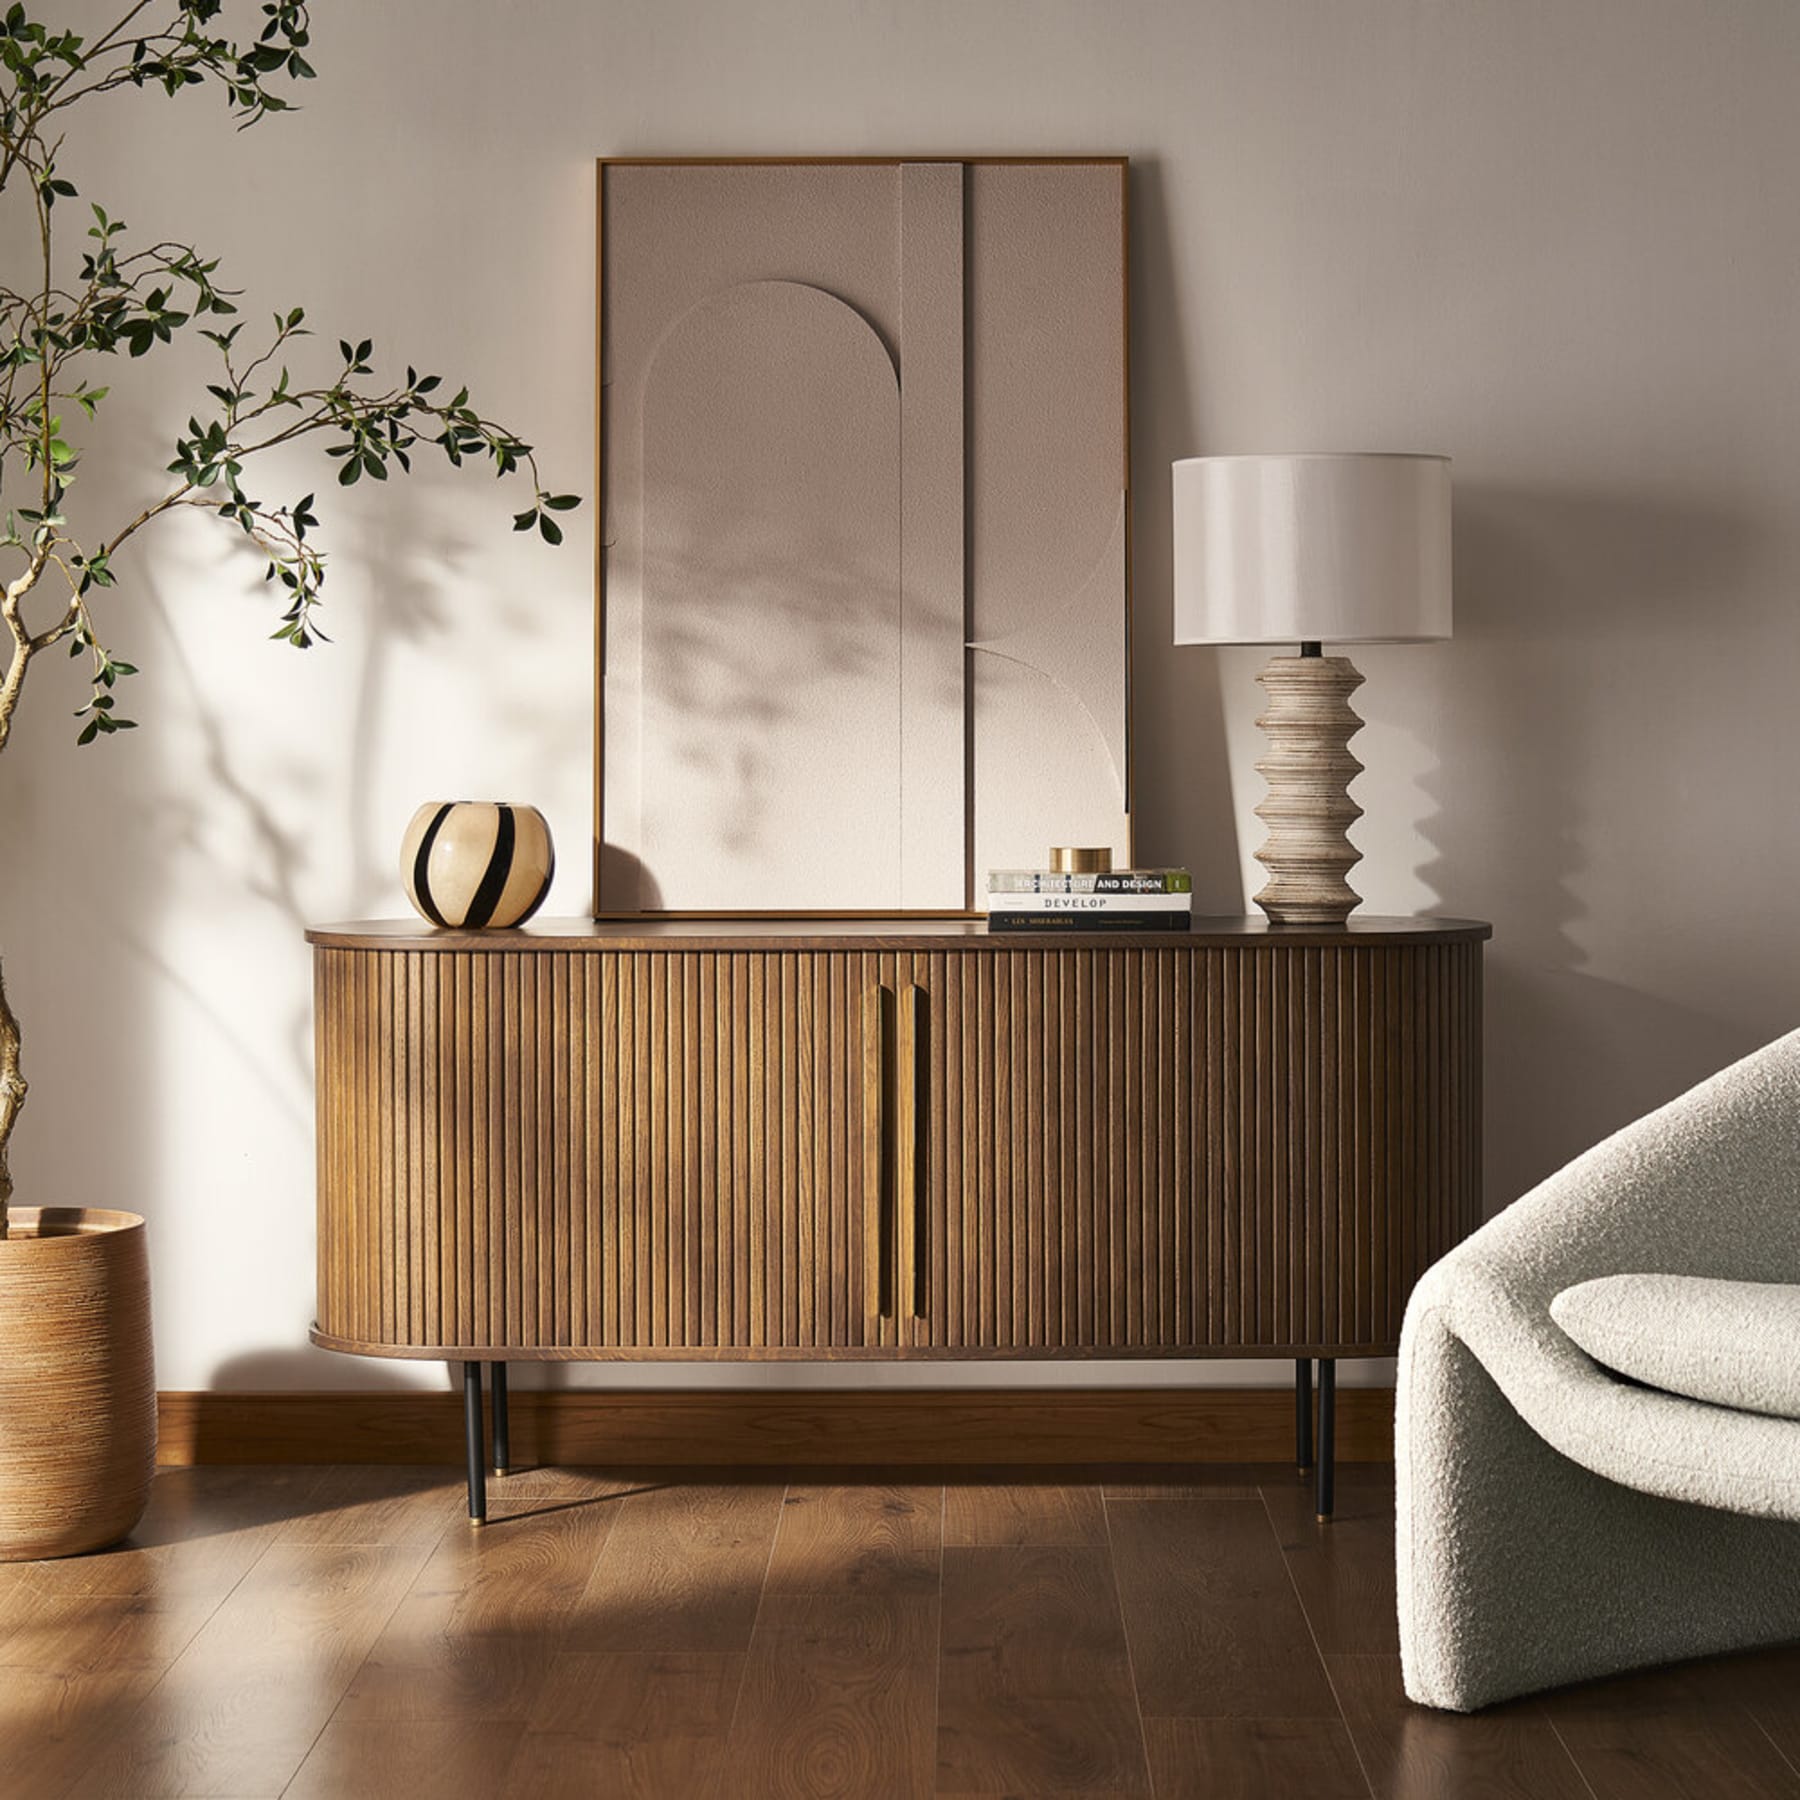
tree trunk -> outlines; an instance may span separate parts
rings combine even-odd
[[[0,967],[0,1240],[7,1236],[7,1212],[13,1189],[8,1160],[8,1146],[17,1118],[26,1098],[27,1084],[21,1071],[21,1034],[17,1018],[7,999],[4,982],[4,970]]]

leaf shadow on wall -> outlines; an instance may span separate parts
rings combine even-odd
[[[393,909],[393,821],[376,817],[375,780],[396,688],[395,651],[444,637],[451,622],[444,589],[472,549],[467,539],[445,532],[426,495],[384,494],[379,527],[352,515],[337,520],[331,550],[367,576],[364,602],[340,607],[329,626],[335,642],[305,653],[304,666],[332,688],[349,685],[347,744],[329,730],[314,742],[285,714],[247,742],[244,697],[213,693],[215,679],[189,646],[195,627],[148,566],[132,582],[142,604],[141,635],[154,634],[142,728],[129,745],[147,764],[131,785],[106,788],[101,810],[116,812],[108,828],[154,849],[103,909],[104,925],[136,994],[115,992],[120,1014],[134,1021],[133,1048],[110,1075],[109,1128],[150,1171],[198,1164],[197,1146],[167,1139],[194,1131],[198,1098],[168,1086],[192,1078],[187,1059],[157,1053],[159,1012],[202,1034],[275,1129],[258,1132],[248,1161],[222,1196],[217,1181],[178,1185],[149,1203],[158,1254],[158,1314],[171,1315],[208,1281],[205,1245],[222,1227],[208,1206],[236,1205],[251,1229],[239,1239],[237,1267],[255,1287],[260,1264],[274,1292],[284,1284],[274,1265],[311,1258],[312,1010],[306,927],[323,916]],[[259,1368],[268,1386],[393,1386],[390,1371],[347,1368],[304,1343],[311,1295],[289,1315],[278,1306],[257,1315],[277,1342],[231,1355],[212,1369],[208,1386],[243,1386],[246,1366]],[[217,895],[222,945],[263,945],[258,986],[229,971],[194,969],[168,950],[157,929],[159,886],[168,905],[200,884]],[[293,650],[259,643],[270,623],[261,588],[246,581],[224,630],[245,632],[274,689],[295,666]],[[243,569],[261,575],[245,543],[226,538],[227,559],[212,578],[227,593]],[[188,738],[177,775],[167,746],[180,731]]]
[[[320,617],[333,641],[299,654],[343,668],[354,682],[347,766],[340,786],[326,763],[297,746],[267,761],[257,777],[244,774],[232,740],[232,712],[211,700],[184,642],[183,622],[148,571],[139,584],[163,637],[157,659],[173,677],[200,744],[200,782],[164,787],[153,804],[158,838],[169,849],[203,860],[221,835],[240,846],[227,872],[240,892],[290,928],[299,998],[282,1021],[282,1065],[260,1070],[272,1088],[288,1080],[303,1112],[309,1109],[312,1078],[312,1008],[305,975],[304,931],[325,912],[361,916],[390,905],[399,887],[394,865],[400,835],[393,820],[376,816],[374,768],[380,753],[396,648],[444,637],[450,624],[442,582],[461,568],[472,549],[467,539],[449,536],[403,486],[386,497],[379,531],[345,520],[334,540],[337,561],[368,570],[366,601]],[[334,824],[338,792],[348,799],[349,878],[324,890],[319,869],[343,843]],[[294,651],[271,644],[269,681],[278,684]],[[245,542],[231,539],[243,568],[260,573],[262,563]],[[241,624],[258,636],[265,614],[247,609]],[[203,1007],[218,1030],[233,1036],[232,1022]],[[246,1044],[248,1065],[258,1067],[263,1059]]]
[[[1132,536],[1132,692],[1134,849],[1140,865],[1189,864],[1193,870],[1196,913],[1237,916],[1245,906],[1217,654],[1172,645],[1172,520],[1170,464],[1205,451],[1204,422],[1196,408],[1162,166],[1150,157],[1131,167],[1132,458],[1134,470]]]
[[[1732,1016],[1721,969],[1747,952],[1719,927],[1719,872],[1711,858],[1684,850],[1683,817],[1667,785],[1672,710],[1691,698],[1669,682],[1688,655],[1729,627],[1757,548],[1750,521],[1729,509],[1612,493],[1459,483],[1456,502],[1456,632],[1427,678],[1442,726],[1443,759],[1420,783],[1438,809],[1418,827],[1435,852],[1417,871],[1451,915],[1490,918],[1496,929],[1485,963],[1486,1209],[1497,1211],[1585,1148],[1754,1048],[1770,1034]],[[1593,917],[1589,900],[1630,880],[1626,860],[1645,869],[1628,908]],[[1610,968],[1653,970],[1660,993],[1599,972],[1592,949],[1599,942]],[[1717,1011],[1670,999],[1671,991],[1720,994]]]
[[[900,617],[898,541],[890,561],[872,561],[866,545],[822,537],[814,554],[782,534],[780,518],[724,536],[709,524],[708,494],[691,484],[665,483],[664,513],[683,521],[659,549],[654,613],[643,630],[639,765],[646,800],[643,832],[704,832],[727,862],[818,868],[822,840],[834,820],[846,831],[868,818],[847,778],[858,762],[866,788],[870,769],[883,763],[892,774],[892,814],[898,819]],[[620,844],[607,841],[603,888],[609,908],[662,904],[648,868]],[[812,792],[796,795],[792,778],[798,760],[818,772]],[[607,661],[613,681],[634,660],[614,646]],[[826,728],[835,721],[838,741],[834,757]],[[797,759],[796,744],[817,754]]]
[[[380,525],[364,522],[355,552],[357,563],[368,571],[368,600],[342,634],[360,649],[349,754],[350,843],[353,861],[347,904],[355,917],[384,909],[400,896],[397,862],[405,820],[377,815],[373,773],[387,729],[386,709],[395,692],[395,652],[445,638],[452,624],[444,593],[446,580],[460,575],[475,550],[472,536],[445,531],[441,507],[429,511],[407,483],[388,497]],[[510,642],[520,621],[506,604],[482,598],[496,641]],[[503,507],[495,498],[492,531],[503,529]],[[435,727],[449,736],[459,728],[438,714]],[[464,470],[462,480],[473,480],[476,471]]]
[[[791,578],[792,565],[805,559],[793,546],[693,532],[672,557],[666,594],[644,636],[666,682],[656,700],[681,729],[669,746],[682,766],[722,792],[721,821],[727,846],[746,855],[760,852],[772,798],[770,760],[757,744],[788,733],[805,716],[806,689],[843,690],[890,703],[896,717],[886,727],[897,736],[900,623],[897,561],[871,565],[854,544],[831,545],[809,562],[805,581]],[[730,594],[732,619],[720,619],[704,597]],[[696,495],[685,511],[700,517],[705,495]],[[790,579],[770,576],[770,564],[789,566]]]

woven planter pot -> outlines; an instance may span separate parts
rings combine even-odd
[[[157,1427],[145,1224],[136,1214],[98,1209],[12,1207],[7,1238],[0,1240],[0,1562],[67,1556],[103,1547],[128,1535],[143,1513],[154,1472]]]

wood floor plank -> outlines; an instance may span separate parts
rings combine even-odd
[[[46,1590],[26,1579],[10,1582],[5,1579],[9,1570],[23,1571],[25,1565],[0,1565],[0,1664],[4,1663],[10,1639],[25,1630],[50,1596]]]
[[[565,1647],[576,1650],[684,1650],[726,1652],[747,1650],[782,1508],[784,1486],[743,1484],[681,1485],[634,1493],[621,1503],[610,1541],[575,1609]]]
[[[466,1719],[405,1723],[334,1719],[320,1736],[281,1800],[492,1800],[500,1791],[525,1729],[524,1724]]]
[[[504,1478],[490,1476],[487,1485],[489,1527],[515,1520],[541,1519],[571,1508],[624,1500],[637,1492],[669,1486],[669,1475],[577,1466],[541,1466],[521,1469]]]
[[[1731,1658],[1651,1670],[1543,1695],[1541,1707],[1597,1800],[1685,1800],[1696,1794],[1712,1800],[1787,1800],[1800,1793],[1800,1776],[1749,1711],[1745,1671]]]
[[[210,1596],[52,1594],[41,1596],[31,1620],[0,1647],[0,1795],[67,1795],[206,1622],[220,1602]]]
[[[1338,1710],[1260,1494],[1200,1494],[1176,1497],[1106,1501],[1115,1567],[1133,1658],[1138,1696],[1145,1716],[1330,1719]]]
[[[1368,1800],[1369,1790],[1342,1720],[1146,1718],[1145,1731],[1155,1800],[1274,1800],[1290,1796],[1313,1800]]]
[[[0,1646],[0,1669],[31,1668],[66,1676],[116,1670],[165,1669],[177,1658],[220,1604],[207,1595],[125,1595],[55,1594],[42,1596],[33,1615]]]
[[[943,1532],[944,1490],[939,1486],[868,1485],[790,1486],[782,1506],[764,1590],[768,1594],[834,1593],[861,1590],[889,1593],[904,1589],[937,1593]]]
[[[1148,1780],[1126,1641],[1108,1552],[1103,1548],[1052,1546],[947,1547],[944,1553],[936,1780],[940,1793],[1145,1792]]]
[[[118,1737],[162,1674],[103,1671],[87,1676],[67,1676],[30,1668],[3,1671],[0,1695],[0,1791],[8,1800],[72,1795],[110,1742]]]
[[[1105,1499],[1166,1498],[1208,1494],[1245,1495],[1258,1491],[1262,1483],[1285,1477],[1287,1465],[1251,1464],[1197,1464],[1173,1465],[1116,1472],[1101,1484]]]
[[[7,1637],[33,1616],[44,1599],[58,1590],[38,1577],[38,1570],[42,1565],[23,1563],[0,1564],[0,1654],[4,1654]]]
[[[648,1652],[564,1653],[557,1656],[500,1794],[522,1800],[587,1800],[602,1794],[613,1800],[658,1800],[677,1795],[704,1800],[718,1792],[727,1738],[746,1660],[740,1653]]]
[[[1788,1645],[1721,1660],[1727,1670],[1736,1696],[1800,1777],[1800,1645]]]
[[[442,1468],[399,1465],[348,1465],[326,1471],[311,1497],[311,1510],[291,1519],[280,1533],[280,1541],[292,1544],[433,1544],[466,1513],[465,1487],[455,1473]]]
[[[1328,1521],[1318,1521],[1313,1486],[1297,1477],[1265,1484],[1261,1491],[1295,1587],[1319,1649],[1327,1653],[1399,1653],[1394,1544],[1394,1497],[1391,1470],[1355,1464],[1338,1473],[1334,1516]]]
[[[223,1600],[294,1519],[307,1515],[325,1470],[311,1466],[208,1467],[166,1469],[157,1473],[143,1520],[124,1543],[108,1550],[28,1566],[31,1580],[40,1588],[58,1592],[121,1595],[207,1595]]]
[[[125,1794],[139,1800],[160,1796],[245,1796],[278,1794],[298,1770],[359,1666],[426,1559],[424,1549],[393,1546],[285,1546],[272,1545],[128,1718],[75,1791],[88,1800]]]
[[[560,1631],[547,1631],[542,1637],[518,1632],[484,1634],[459,1632],[447,1618],[403,1605],[402,1612],[355,1675],[340,1707],[340,1716],[362,1722],[428,1723],[468,1718],[493,1723],[519,1723],[526,1720],[549,1674],[562,1641]]]
[[[1367,1653],[1327,1656],[1326,1665],[1375,1800],[1445,1800],[1445,1796],[1479,1795],[1484,1800],[1594,1800],[1573,1761],[1536,1701],[1515,1702],[1466,1717],[1414,1706],[1403,1694],[1398,1655]]]
[[[509,1485],[508,1512],[478,1530],[456,1521],[447,1529],[353,1680],[340,1711],[344,1719],[426,1722],[469,1718],[524,1723],[536,1704],[568,1627],[632,1487],[603,1475],[565,1476]]]
[[[1001,1482],[975,1484],[957,1483],[946,1487],[944,1505],[944,1542],[949,1545],[1057,1545],[1102,1546],[1106,1543],[1106,1522],[1100,1487]]]
[[[926,1800],[933,1793],[936,1749],[935,1704],[938,1679],[938,1595],[912,1586],[886,1591],[766,1595],[757,1618],[726,1757],[736,1794],[793,1796],[797,1800]]]

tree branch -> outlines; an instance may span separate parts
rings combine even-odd
[[[54,550],[54,536],[46,533],[32,550],[25,570],[0,592],[0,617],[13,641],[4,677],[0,677],[0,750],[5,749],[30,662],[44,645],[32,636],[23,616],[23,601],[39,580]]]
[[[9,1163],[8,1150],[11,1137],[28,1092],[28,1085],[22,1072],[22,1037],[18,1021],[6,994],[3,968],[0,968],[0,1240],[7,1236],[9,1206],[14,1189]]]

